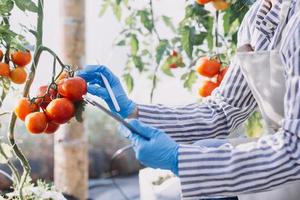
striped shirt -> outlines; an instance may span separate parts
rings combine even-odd
[[[210,138],[224,138],[245,121],[253,111],[257,108],[257,104],[250,90],[237,62],[233,60],[221,85],[213,92],[212,96],[201,102],[173,108],[162,105],[138,105],[139,120],[147,124],[160,129],[168,134],[180,144],[178,159],[179,176],[181,181],[183,198],[198,199],[203,197],[228,196],[269,190],[286,183],[292,182],[300,179],[300,18],[291,29],[288,38],[282,46],[280,53],[283,59],[285,67],[287,89],[284,102],[285,112],[283,124],[276,134],[262,137],[258,141],[232,147],[229,143],[218,148],[207,148],[190,144],[200,140]],[[269,0],[256,2],[246,15],[239,31],[238,40],[238,46],[250,43],[256,51],[268,49],[278,26],[282,0],[277,0],[275,4],[271,6]],[[299,9],[295,9],[298,0],[291,0],[292,4],[290,7],[288,19],[292,18]],[[251,37],[258,34],[258,37]]]

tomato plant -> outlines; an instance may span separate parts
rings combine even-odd
[[[254,1],[248,0],[193,0],[185,1],[185,7],[182,8],[185,12],[184,16],[178,24],[174,24],[172,18],[164,14],[158,15],[153,8],[153,4],[160,4],[160,1],[147,0],[141,7],[142,2],[138,2],[131,0],[122,1],[118,0],[103,0],[102,6],[100,10],[100,16],[103,16],[108,9],[111,8],[117,20],[121,23],[123,28],[116,39],[115,46],[128,49],[128,57],[123,76],[129,92],[133,91],[134,85],[134,77],[132,77],[133,71],[138,71],[148,76],[152,84],[150,95],[150,102],[154,97],[155,90],[158,85],[159,77],[166,75],[174,78],[178,78],[173,72],[179,66],[183,68],[179,78],[184,87],[190,91],[198,80],[197,69],[201,57],[217,57],[221,64],[221,70],[230,64],[230,60],[236,52],[237,36],[238,29],[246,13]],[[156,24],[162,24],[170,30],[172,37],[163,37],[160,30]],[[214,84],[208,84],[213,86],[219,85],[224,76],[221,74],[227,71],[222,71],[219,77],[219,81],[215,80],[211,80]],[[180,55],[179,59],[171,54],[174,50]],[[205,84],[207,80],[203,81],[202,86],[198,86],[198,93]],[[256,117],[255,120],[260,127],[260,119]],[[248,123],[252,127],[254,123]],[[214,71],[212,74],[219,73]]]
[[[251,1],[219,0],[231,6],[224,10],[208,9],[204,4],[210,4],[215,3],[207,0],[187,1],[186,6],[182,8],[185,12],[185,16],[180,23],[175,25],[170,17],[165,15],[156,15],[153,9],[153,0],[147,0],[143,7],[139,6],[135,6],[136,2],[128,0],[126,1],[104,0],[101,8],[100,15],[104,15],[107,9],[111,7],[116,17],[124,26],[116,40],[116,45],[122,47],[128,47],[129,54],[123,77],[130,93],[134,86],[134,80],[131,74],[132,70],[137,70],[142,73],[148,73],[152,83],[152,88],[150,94],[151,101],[154,95],[154,91],[157,85],[160,70],[166,75],[176,78],[171,69],[177,68],[178,64],[185,69],[182,73],[180,79],[183,83],[184,87],[191,90],[197,80],[195,67],[200,57],[209,56],[218,56],[223,65],[228,66],[231,56],[235,53],[236,47],[238,28],[245,14],[251,5]],[[157,23],[163,23],[173,34],[173,38],[162,38],[160,31],[157,27]],[[177,62],[172,54],[174,50],[182,57]],[[151,60],[155,60],[154,66]],[[151,49],[155,49],[154,53]],[[159,2],[154,3],[159,4]]]
[[[13,187],[12,198],[17,199],[32,199],[32,196],[25,196],[28,194],[23,194],[23,188],[31,184],[30,173],[30,166],[27,159],[20,148],[15,138],[15,126],[18,118],[24,123],[29,133],[39,134],[43,133],[52,134],[56,131],[61,123],[65,123],[75,115],[78,121],[82,120],[81,114],[84,109],[85,104],[81,99],[82,95],[86,93],[86,86],[85,82],[79,81],[81,86],[70,92],[68,87],[65,92],[73,94],[79,90],[81,96],[70,97],[77,102],[73,102],[58,93],[58,82],[66,78],[73,79],[74,73],[72,66],[64,64],[54,51],[43,45],[43,13],[44,0],[39,0],[35,1],[29,0],[6,0],[0,2],[0,36],[0,84],[1,88],[0,101],[0,109],[8,93],[11,91],[14,84],[23,84],[22,98],[18,102],[13,113],[12,111],[7,133],[8,144],[3,143],[0,137],[0,163],[6,164],[11,170],[14,182]],[[52,74],[49,78],[50,84],[40,87],[37,96],[31,97],[29,95],[36,71],[39,65],[40,56],[44,53],[48,53],[53,56]],[[35,44],[29,45],[24,36],[17,33],[10,26],[10,18],[14,13],[15,8],[19,12],[30,12],[36,15],[36,29],[27,28],[26,24],[22,24],[22,28],[31,33],[35,40]],[[21,173],[17,169],[15,165],[11,160],[15,155],[23,169]],[[34,46],[34,50],[29,52],[28,46]],[[10,114],[10,112],[2,112],[0,116]],[[57,64],[59,64],[60,70],[57,70]]]

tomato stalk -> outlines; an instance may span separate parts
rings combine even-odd
[[[44,99],[47,95],[51,95],[50,93],[50,89],[55,89],[56,91],[57,86],[56,82],[55,82],[63,72],[64,71],[67,69],[68,72],[72,71],[71,68],[71,66],[64,64],[61,59],[60,59],[56,53],[47,47],[43,46],[40,46],[39,51],[40,53],[47,52],[52,55],[54,59],[53,64],[51,82],[48,87],[46,93],[42,96],[35,97],[30,100],[34,101],[37,99],[42,99],[41,103],[38,104],[40,105],[43,103]],[[57,76],[55,76],[56,74],[56,65],[57,61],[60,64],[61,68],[61,69]]]
[[[0,153],[7,161],[6,165],[7,163],[7,165],[10,169],[12,173],[13,179],[16,180],[16,181],[18,184],[20,180],[20,176],[17,169],[14,164],[10,161],[8,156],[6,154],[2,148],[1,144],[0,147]],[[0,145],[2,142],[0,138],[0,140]]]
[[[36,71],[41,55],[44,51],[50,53],[55,59],[55,63],[58,62],[62,67],[61,73],[66,68],[70,70],[70,66],[64,64],[58,56],[50,49],[44,46],[43,45],[43,24],[44,14],[43,12],[44,0],[38,0],[37,24],[37,31],[32,31],[36,39],[36,47],[33,58],[33,62],[30,68],[30,72],[23,91],[23,97],[28,97],[31,86],[34,80]],[[17,186],[19,194],[19,198],[22,200],[24,199],[23,194],[23,187],[26,182],[31,170],[29,163],[27,159],[24,155],[21,150],[18,146],[15,141],[15,127],[17,118],[14,112],[10,119],[8,135],[7,136],[11,146],[16,156],[21,163],[23,169],[23,173],[20,179],[18,186]],[[55,74],[55,69],[53,69],[52,82],[49,87],[47,93],[49,93],[50,87],[55,80],[54,78]],[[53,67],[55,68],[56,63]]]
[[[15,141],[15,127],[17,118],[15,114],[16,113],[13,113],[10,120],[8,134],[7,136],[11,146],[14,152],[18,159],[21,163],[23,170],[22,177],[21,175],[20,181],[17,187],[19,194],[19,198],[22,200],[24,199],[23,194],[23,188],[29,174],[30,174],[31,168],[27,159]],[[44,2],[43,0],[39,0],[38,3],[37,23],[36,42],[36,49],[34,55],[33,63],[30,68],[31,70],[23,91],[23,97],[28,97],[29,91],[35,76],[36,68],[38,64],[40,57],[41,53],[40,48],[42,44],[43,32],[43,6]]]
[[[0,145],[0,153],[7,161],[7,165],[10,169],[12,173],[13,178],[15,179],[18,184],[20,180],[20,175],[15,165],[9,159]],[[9,90],[10,84],[10,82],[5,83],[6,79],[5,78],[1,78],[2,84],[2,93],[0,99],[0,107],[2,107],[3,102],[6,97]],[[10,38],[7,38],[6,43],[6,52],[4,56],[4,62],[8,64],[9,64],[10,58],[9,59],[10,53]],[[10,27],[9,18],[7,17],[3,17],[3,20],[5,24],[9,27]],[[1,113],[4,114],[10,114],[8,113]],[[0,143],[1,145],[1,141]]]
[[[157,73],[160,65],[160,61],[159,63],[157,63],[156,67],[155,67],[153,76],[152,81],[152,86],[150,94],[150,101],[152,104],[155,88],[156,90],[157,82]],[[151,18],[151,19],[153,26],[153,30],[156,36],[158,41],[160,42],[161,40],[160,36],[156,28],[155,20],[154,17],[153,6],[153,2],[154,1],[150,0],[149,3]]]
[[[222,61],[220,56],[219,47],[219,26],[218,28],[219,24],[219,14],[220,14],[218,10],[216,10],[215,15],[215,24],[214,22],[215,26],[215,42],[216,56],[222,65]]]

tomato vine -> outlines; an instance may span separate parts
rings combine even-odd
[[[28,32],[32,33],[35,38],[35,50],[33,56],[33,61],[29,70],[29,74],[23,90],[22,97],[28,98],[32,83],[33,83],[41,55],[46,52],[53,56],[54,60],[53,65],[53,71],[50,84],[45,95],[49,94],[49,91],[53,84],[56,84],[55,81],[65,70],[72,74],[74,74],[71,66],[64,64],[57,54],[47,47],[43,46],[43,38],[44,4],[44,0],[38,0],[37,4],[30,0],[9,0],[0,2],[0,12],[1,12],[3,21],[0,26],[0,34],[2,37],[1,43],[6,50],[4,59],[7,64],[10,64],[11,60],[11,50],[17,50],[24,51],[26,50],[25,46],[27,43],[24,37],[13,32],[10,28],[10,20],[11,12],[16,5],[21,11],[25,12],[29,11],[35,13],[37,17],[36,30],[29,29]],[[24,199],[23,190],[24,186],[30,182],[30,174],[31,168],[27,159],[18,145],[15,138],[15,127],[17,119],[16,113],[12,112],[8,128],[7,136],[10,146],[6,145],[0,139],[0,161],[6,163],[12,172],[14,180],[14,187],[17,192],[20,199]],[[3,102],[11,88],[11,81],[6,77],[0,77],[2,92],[0,102],[0,109]],[[15,165],[11,160],[11,151],[20,162],[23,169],[22,176],[18,171]],[[60,63],[61,70],[56,77],[56,63]],[[7,114],[11,112],[3,112],[0,116]],[[11,64],[17,67],[14,63]]]
[[[225,65],[229,63],[230,58],[236,49],[237,34],[238,28],[245,14],[248,10],[251,2],[246,0],[238,1],[231,1],[232,5],[227,9],[223,11],[218,11],[199,4],[193,1],[187,1],[184,9],[185,13],[184,17],[179,24],[174,25],[171,17],[164,15],[155,15],[153,8],[154,1],[150,0],[142,6],[137,6],[135,1],[104,0],[101,8],[100,15],[104,15],[108,8],[111,7],[117,19],[124,25],[117,39],[116,45],[122,47],[126,47],[130,50],[128,54],[128,58],[123,77],[130,93],[134,86],[134,80],[130,73],[136,68],[140,73],[148,74],[152,83],[152,87],[150,93],[150,100],[152,101],[154,95],[154,91],[157,86],[157,82],[160,71],[167,76],[175,77],[169,65],[174,61],[171,57],[171,53],[174,49],[180,55],[177,60],[178,66],[185,68],[181,75],[181,79],[185,88],[191,90],[197,79],[195,72],[194,67],[200,57],[207,55],[218,55]],[[166,28],[167,26],[172,33],[172,38],[165,38],[161,36],[157,27],[157,23],[164,23]],[[155,66],[153,66],[153,60],[155,60]],[[222,24],[218,23],[222,20]],[[154,2],[158,4],[161,2]]]
[[[177,78],[173,72],[178,67],[182,68],[180,76],[180,80],[186,89],[191,90],[194,86],[198,79],[195,68],[200,58],[205,56],[212,57],[217,57],[221,62],[224,68],[230,64],[230,60],[236,52],[237,37],[238,29],[246,13],[254,2],[250,0],[225,0],[229,7],[223,10],[216,10],[217,5],[212,2],[213,6],[200,5],[199,2],[211,4],[210,0],[206,1],[196,0],[185,1],[184,16],[178,24],[174,24],[172,18],[164,14],[158,15],[153,11],[154,3],[159,4],[162,2],[149,0],[144,3],[131,0],[119,1],[121,0],[104,0],[101,7],[100,16],[103,16],[110,7],[116,18],[123,27],[116,39],[115,45],[121,48],[128,48],[128,57],[123,76],[129,92],[133,91],[134,85],[134,78],[131,73],[136,70],[140,73],[146,75],[150,79],[152,86],[150,90],[150,103],[153,100],[155,91],[158,85],[159,76],[167,76]],[[249,133],[256,125],[261,126],[261,118],[259,114],[254,114],[250,119],[251,123],[247,123],[247,129]],[[161,37],[157,24],[162,24],[169,29],[171,33],[171,37]],[[176,50],[176,58],[171,54]]]

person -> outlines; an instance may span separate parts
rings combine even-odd
[[[299,200],[300,193],[298,181],[300,177],[300,11],[299,0],[263,0],[255,2],[243,20],[238,35],[238,53],[232,60],[229,70],[220,86],[214,91],[212,95],[201,102],[178,107],[169,107],[162,105],[151,105],[137,104],[127,97],[118,78],[105,66],[88,66],[77,73],[88,82],[88,92],[104,99],[112,111],[116,112],[99,76],[100,72],[107,77],[121,107],[121,111],[116,113],[125,118],[135,118],[129,122],[139,133],[129,133],[129,138],[133,145],[138,160],[146,166],[170,170],[180,178],[182,189],[182,197],[186,199],[195,199],[215,197],[223,197],[274,190],[284,186],[284,196],[268,194],[273,199],[291,199],[286,197],[294,192]],[[251,141],[235,145],[225,138],[244,122],[256,108],[260,109],[267,125],[269,134],[263,136],[256,141]],[[129,130],[122,128],[125,132]],[[287,190],[293,188],[292,192]]]

